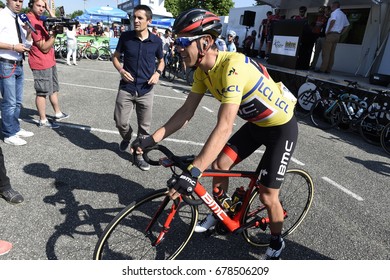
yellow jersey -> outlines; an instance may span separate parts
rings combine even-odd
[[[275,83],[267,72],[266,68],[252,59],[240,53],[228,52],[219,52],[216,62],[213,68],[206,73],[198,67],[194,73],[194,81],[192,87],[192,92],[199,94],[204,94],[208,89],[213,96],[223,104],[235,104],[240,105],[238,115],[243,119],[262,127],[278,126],[286,123],[293,117],[296,100],[292,94],[285,94],[279,83]]]

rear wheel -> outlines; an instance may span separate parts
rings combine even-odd
[[[86,48],[84,53],[86,58],[90,60],[97,60],[99,56],[99,52],[97,48],[93,46],[90,46]]]
[[[108,259],[112,260],[117,259],[140,260],[157,260],[174,259],[184,248],[193,234],[198,217],[198,211],[196,207],[187,204],[183,202],[179,203],[178,209],[172,220],[169,224],[165,224],[173,206],[173,201],[167,197],[168,190],[162,189],[155,192],[131,204],[124,209],[108,224],[96,245],[93,258],[96,259]],[[164,237],[156,246],[155,243],[160,234],[163,230],[167,230]]]
[[[298,169],[291,169],[286,172],[283,184],[280,190],[279,198],[285,213],[285,218],[283,223],[282,238],[292,233],[302,222],[306,216],[310,208],[313,199],[314,187],[313,182],[309,174],[302,170]],[[243,223],[247,223],[254,219],[258,218],[263,220],[262,225],[251,227],[243,231],[243,238],[249,243],[256,246],[268,246],[270,240],[271,234],[268,222],[267,223],[268,214],[264,205],[260,201],[259,194],[256,190],[252,195],[248,206],[245,212]]]
[[[107,61],[111,60],[111,53],[110,49],[109,49],[106,47],[99,47],[98,49],[99,55],[98,59],[103,61]]]

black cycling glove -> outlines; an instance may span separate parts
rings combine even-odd
[[[177,181],[173,186],[174,189],[181,194],[186,195],[191,195],[193,191],[194,190],[198,180],[198,178],[191,176],[191,174],[185,171],[186,172],[183,172],[177,180]]]
[[[142,150],[143,150],[148,147],[150,147],[156,145],[156,143],[153,138],[153,137],[149,135],[143,138],[139,137],[133,141],[131,146],[132,146],[135,151],[139,146]]]

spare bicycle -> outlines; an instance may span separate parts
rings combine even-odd
[[[188,196],[183,195],[174,201],[169,198],[167,188],[157,190],[134,202],[126,207],[108,224],[96,245],[93,258],[98,260],[103,259],[130,259],[134,260],[147,259],[175,259],[183,250],[192,236],[199,217],[199,205],[207,205],[206,209],[213,212],[219,221],[215,228],[215,233],[224,234],[242,234],[245,241],[255,246],[268,246],[270,237],[269,220],[265,207],[259,200],[258,186],[259,168],[255,171],[222,171],[208,170],[204,171],[194,190],[194,195]],[[285,220],[282,236],[285,237],[293,232],[302,223],[310,208],[313,198],[314,187],[312,179],[307,172],[297,169],[291,169],[286,172],[284,182],[285,188],[281,187],[280,200],[283,207]],[[229,209],[225,209],[205,189],[203,180],[209,180],[213,177],[243,178],[250,181],[246,188],[240,187],[243,191],[242,199],[235,201]],[[181,172],[194,160],[194,156],[176,156],[167,148],[161,145],[157,145],[144,151],[144,158],[150,165],[158,165],[171,168],[172,176],[167,182],[168,188],[172,186]],[[149,152],[157,150],[161,152],[166,156],[156,161],[150,159]]]

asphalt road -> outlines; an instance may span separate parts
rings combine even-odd
[[[13,206],[0,199],[0,238],[12,242],[15,248],[6,255],[0,256],[0,260],[42,260],[49,259],[72,260],[91,260],[96,241],[106,225],[125,205],[152,190],[164,187],[170,172],[160,167],[154,167],[148,172],[144,172],[131,165],[128,154],[119,152],[118,145],[120,139],[113,120],[113,110],[119,80],[119,76],[110,62],[81,60],[78,66],[68,66],[62,61],[57,62],[61,89],[60,101],[62,110],[71,116],[62,122],[60,128],[55,130],[36,127],[37,113],[34,101],[33,81],[29,66],[25,66],[25,93],[21,118],[22,127],[35,133],[26,146],[14,147],[1,143],[5,158],[7,170],[13,186],[25,196],[25,203]],[[390,197],[390,159],[380,148],[365,143],[358,135],[336,130],[324,132],[311,126],[306,120],[300,120],[299,142],[290,167],[303,168],[312,175],[315,185],[314,201],[306,220],[287,240],[287,246],[283,254],[283,259],[312,260],[336,259],[340,260],[381,259],[387,261],[390,257],[390,219],[388,212]],[[266,249],[252,247],[239,236],[222,236],[206,238],[202,234],[194,236],[189,245],[179,257],[183,259],[258,259]],[[163,142],[178,154],[198,153],[215,123],[219,103],[210,96],[206,96],[193,119],[188,126]],[[183,102],[189,89],[182,81],[170,83],[162,79],[155,89],[156,93],[152,131],[162,125]],[[258,152],[239,165],[240,169],[254,169],[262,154]],[[47,114],[52,115],[54,111],[47,105]],[[235,127],[239,127],[243,122],[238,118]],[[135,125],[135,115],[131,122]]]

